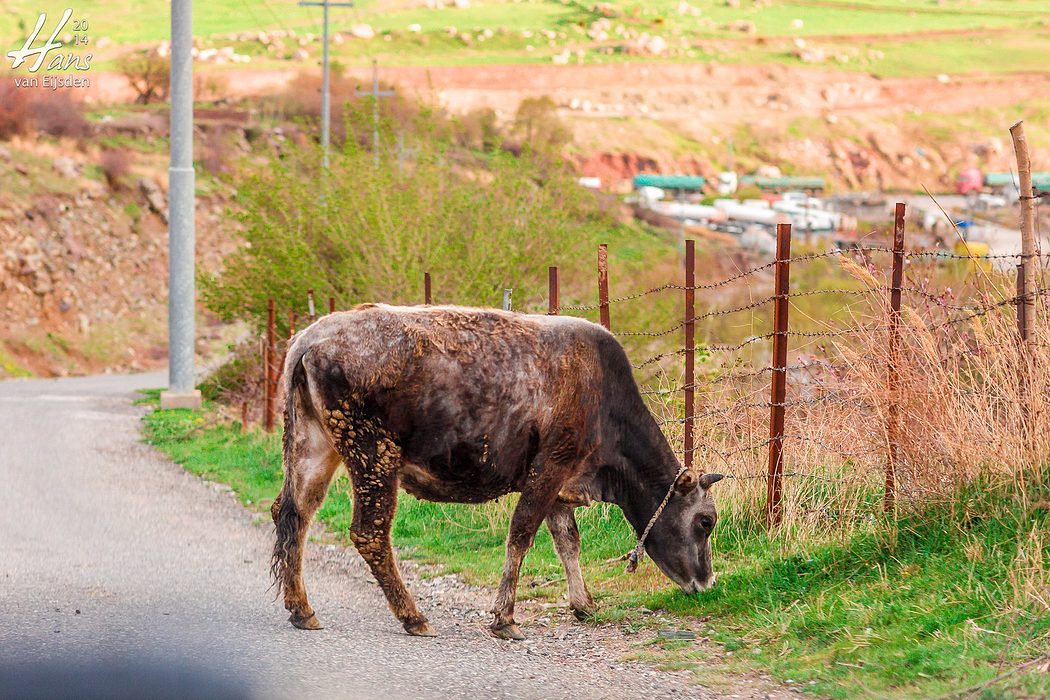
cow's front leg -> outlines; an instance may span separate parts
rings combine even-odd
[[[514,611],[517,584],[523,558],[533,543],[535,535],[540,525],[549,512],[557,494],[557,487],[551,488],[539,484],[539,488],[529,489],[523,492],[512,517],[507,543],[506,559],[501,581],[492,611],[495,617],[490,629],[494,636],[510,640],[522,640],[526,638],[514,620]]]
[[[556,551],[565,569],[568,586],[569,605],[575,616],[582,621],[594,614],[596,606],[583,578],[580,562],[581,546],[579,531],[572,506],[561,502],[555,503],[546,519],[547,525],[552,535]]]

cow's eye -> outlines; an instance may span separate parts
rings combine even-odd
[[[703,529],[708,530],[712,529],[715,523],[713,519],[707,516],[702,516],[700,519],[700,524]]]

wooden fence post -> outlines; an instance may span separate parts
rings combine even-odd
[[[316,318],[316,311],[314,295],[314,290],[309,288],[308,293],[308,312],[309,318],[312,323]]]
[[[695,361],[695,240],[685,239],[685,292],[684,296],[685,372],[685,385],[684,389],[685,407],[683,445],[684,468],[691,470],[693,464]]]
[[[560,307],[559,284],[559,278],[558,267],[552,265],[548,270],[549,302],[548,315],[558,315]]]
[[[428,272],[424,272],[424,303],[427,305],[431,305],[432,301],[432,289],[431,274]]]
[[[611,330],[609,302],[608,269],[608,257],[607,244],[600,244],[598,248],[598,284],[600,319],[601,325],[607,330]]]
[[[274,381],[274,364],[276,360],[275,333],[275,302],[271,297],[267,304],[268,317],[267,322],[265,361],[265,386],[264,429],[268,432],[272,432],[274,425],[275,390]]]
[[[289,309],[288,313],[289,323],[289,338],[294,337],[296,330],[296,323],[297,317],[294,309]]]
[[[889,362],[887,380],[889,399],[887,419],[888,457],[885,476],[884,511],[889,514],[893,511],[895,498],[895,479],[898,469],[900,456],[899,437],[899,408],[900,400],[899,377],[900,345],[900,317],[905,241],[905,224],[906,204],[897,202],[895,209],[893,251],[890,297],[890,311]]]
[[[329,297],[328,308],[329,306],[329,313],[334,313],[335,311],[335,298],[333,297]]]
[[[791,224],[777,224],[777,246],[775,270],[775,293],[773,351],[772,365],[769,458],[767,474],[767,526],[771,528],[779,524],[782,515],[781,506],[781,479],[783,471],[783,445],[785,418],[788,330],[790,257],[791,241]]]
[[[1035,199],[1033,189],[1030,156],[1022,122],[1018,121],[1010,129],[1018,170],[1020,203],[1021,207],[1021,262],[1024,272],[1023,322],[1022,329],[1025,334],[1023,338],[1026,350],[1032,351],[1030,332],[1035,326],[1035,301],[1033,293],[1037,288],[1035,274],[1036,270],[1035,249]],[[1031,299],[1028,294],[1033,294]]]

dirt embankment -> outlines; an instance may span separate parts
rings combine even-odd
[[[383,67],[381,76],[402,91],[461,114],[479,108],[493,108],[501,119],[510,119],[523,98],[550,95],[574,130],[576,146],[573,154],[583,175],[600,176],[609,185],[645,170],[713,175],[728,165],[731,149],[736,168],[745,172],[766,165],[788,173],[827,175],[839,189],[914,188],[921,183],[936,189],[950,187],[957,171],[972,164],[996,171],[1008,171],[1011,160],[1004,122],[1001,136],[991,137],[975,128],[974,113],[1020,105],[1034,98],[1050,99],[1050,73],[888,78],[857,72],[783,66],[732,66],[709,63],[628,63],[616,65],[515,65],[424,67]],[[284,88],[300,74],[298,70],[243,70],[224,80],[230,99],[267,94]],[[99,75],[96,84],[100,95],[117,96],[123,77]],[[349,69],[351,79],[370,80],[368,68]],[[1050,162],[1050,150],[1033,154],[1037,162]],[[1023,115],[1004,115],[1005,122]]]
[[[166,360],[167,229],[166,220],[167,196],[162,154],[135,154],[137,162],[115,187],[106,184],[99,171],[100,149],[75,142],[47,142],[17,139],[0,145],[0,338],[0,377],[25,375],[52,376],[106,370],[138,370],[162,365]],[[197,222],[199,260],[205,269],[214,269],[232,243],[223,214],[226,198],[219,194],[198,199]]]

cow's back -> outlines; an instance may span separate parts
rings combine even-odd
[[[322,318],[296,337],[295,348],[304,353],[314,385],[327,405],[350,399],[383,421],[402,443],[406,460],[456,470],[473,461],[507,478],[521,467],[538,435],[561,423],[593,420],[588,401],[598,401],[599,357],[595,340],[606,331],[582,319],[525,315],[492,310],[457,307],[403,307],[368,305]]]

